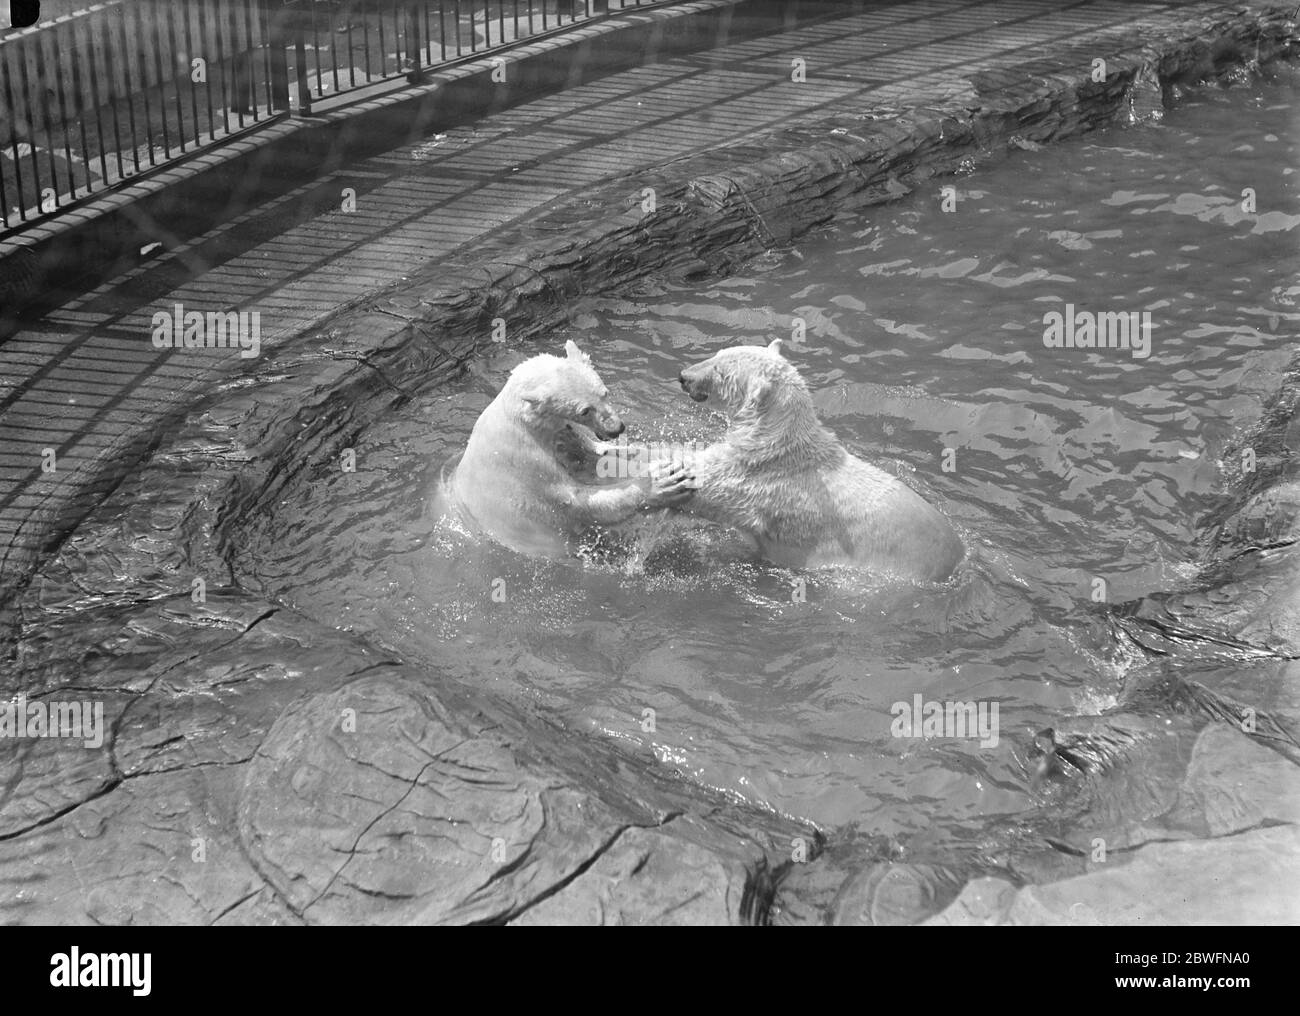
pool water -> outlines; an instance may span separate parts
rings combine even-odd
[[[938,179],[894,204],[850,215],[750,264],[744,274],[699,285],[647,280],[637,292],[580,301],[567,328],[525,348],[506,348],[370,426],[357,441],[357,472],[317,475],[249,525],[236,552],[240,582],[325,622],[360,633],[427,667],[430,682],[463,681],[522,702],[578,735],[608,738],[694,781],[804,821],[901,837],[939,823],[1023,812],[1036,802],[1021,756],[1028,735],[1062,715],[1097,712],[1112,704],[1137,658],[1108,640],[1094,597],[1116,602],[1185,584],[1196,572],[1195,525],[1222,486],[1221,450],[1233,432],[1253,419],[1286,359],[1298,320],[1300,211],[1294,81],[1278,79],[1188,95],[1159,122],[1117,128],[1013,156],[966,176]],[[671,553],[610,561],[551,562],[522,558],[437,520],[428,505],[443,464],[462,449],[475,420],[519,360],[572,338],[591,355],[635,439],[704,441],[719,434],[720,420],[679,391],[678,370],[729,344],[789,339],[799,317],[806,333],[785,350],[810,384],[822,419],[854,452],[900,474],[951,517],[973,552],[951,583],[933,587],[886,585],[857,574],[788,572],[753,559],[738,540],[702,525],[654,524]],[[1150,357],[1119,349],[1046,348],[1043,315],[1071,304],[1085,312],[1150,312]],[[892,706],[921,701],[997,703],[998,739],[894,737]],[[943,210],[940,188],[956,187],[956,210]]]

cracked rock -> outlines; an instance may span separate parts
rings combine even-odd
[[[741,924],[749,865],[761,864],[764,854],[752,846],[746,857],[738,842],[724,843],[695,819],[693,834],[713,840],[713,849],[681,836],[683,819],[675,819],[671,824],[675,836],[662,829],[632,828],[622,833],[585,871],[553,896],[532,907],[511,923],[530,925],[645,925],[721,926]]]
[[[584,794],[565,788],[557,775],[524,765],[505,742],[462,726],[419,684],[395,674],[376,674],[326,695],[313,696],[292,706],[279,717],[247,771],[239,814],[239,832],[250,854],[295,913],[314,923],[427,923],[489,921],[511,915],[574,874],[614,836],[620,825],[605,806]]]
[[[1129,858],[1102,865],[1085,874],[1054,883],[1020,888],[1000,879],[984,878],[971,882],[948,908],[923,923],[930,925],[1032,925],[1093,924],[1135,926],[1182,925],[1293,925],[1300,922],[1300,897],[1278,889],[1293,884],[1295,871],[1300,867],[1300,827],[1291,825],[1254,830],[1219,839],[1148,844]]]

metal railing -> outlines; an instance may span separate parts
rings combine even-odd
[[[601,17],[665,0],[110,0],[54,22],[0,35],[0,238],[64,212],[89,198],[289,115],[308,115],[315,103],[387,81],[418,82],[426,70],[479,56]]]
[[[397,0],[387,3],[336,0],[326,3],[300,0],[289,7],[288,26],[294,35],[299,101],[303,109],[310,109],[310,102],[381,81],[402,77],[414,81],[425,68],[472,57],[578,23],[614,11],[642,6],[642,0],[551,0],[545,3],[526,0]]]

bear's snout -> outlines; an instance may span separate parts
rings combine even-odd
[[[619,436],[626,430],[625,425],[617,415],[611,413],[599,418],[596,425],[593,429],[601,440],[609,440]]]
[[[687,393],[693,401],[702,402],[706,400],[708,395],[702,384],[703,378],[690,376],[689,369],[682,371],[679,375],[679,383],[683,391]]]

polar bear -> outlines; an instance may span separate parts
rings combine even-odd
[[[499,394],[477,419],[464,452],[441,488],[440,509],[509,548],[533,556],[562,557],[574,553],[578,538],[593,525],[612,525],[628,518],[639,510],[672,506],[691,494],[692,478],[680,463],[656,465],[647,475],[622,482],[601,482],[594,469],[599,443],[621,435],[625,427],[608,402],[608,392],[586,354],[569,340],[564,358],[542,353],[516,366]]]
[[[817,417],[808,388],[794,366],[781,355],[779,339],[768,346],[732,346],[680,372],[679,385],[696,402],[715,399],[730,419],[724,438],[687,457],[697,489],[680,507],[685,512],[738,529],[752,538],[765,558],[779,565],[796,568],[849,565],[908,580],[941,581],[949,577],[966,550],[945,516],[894,476],[850,454]]]

